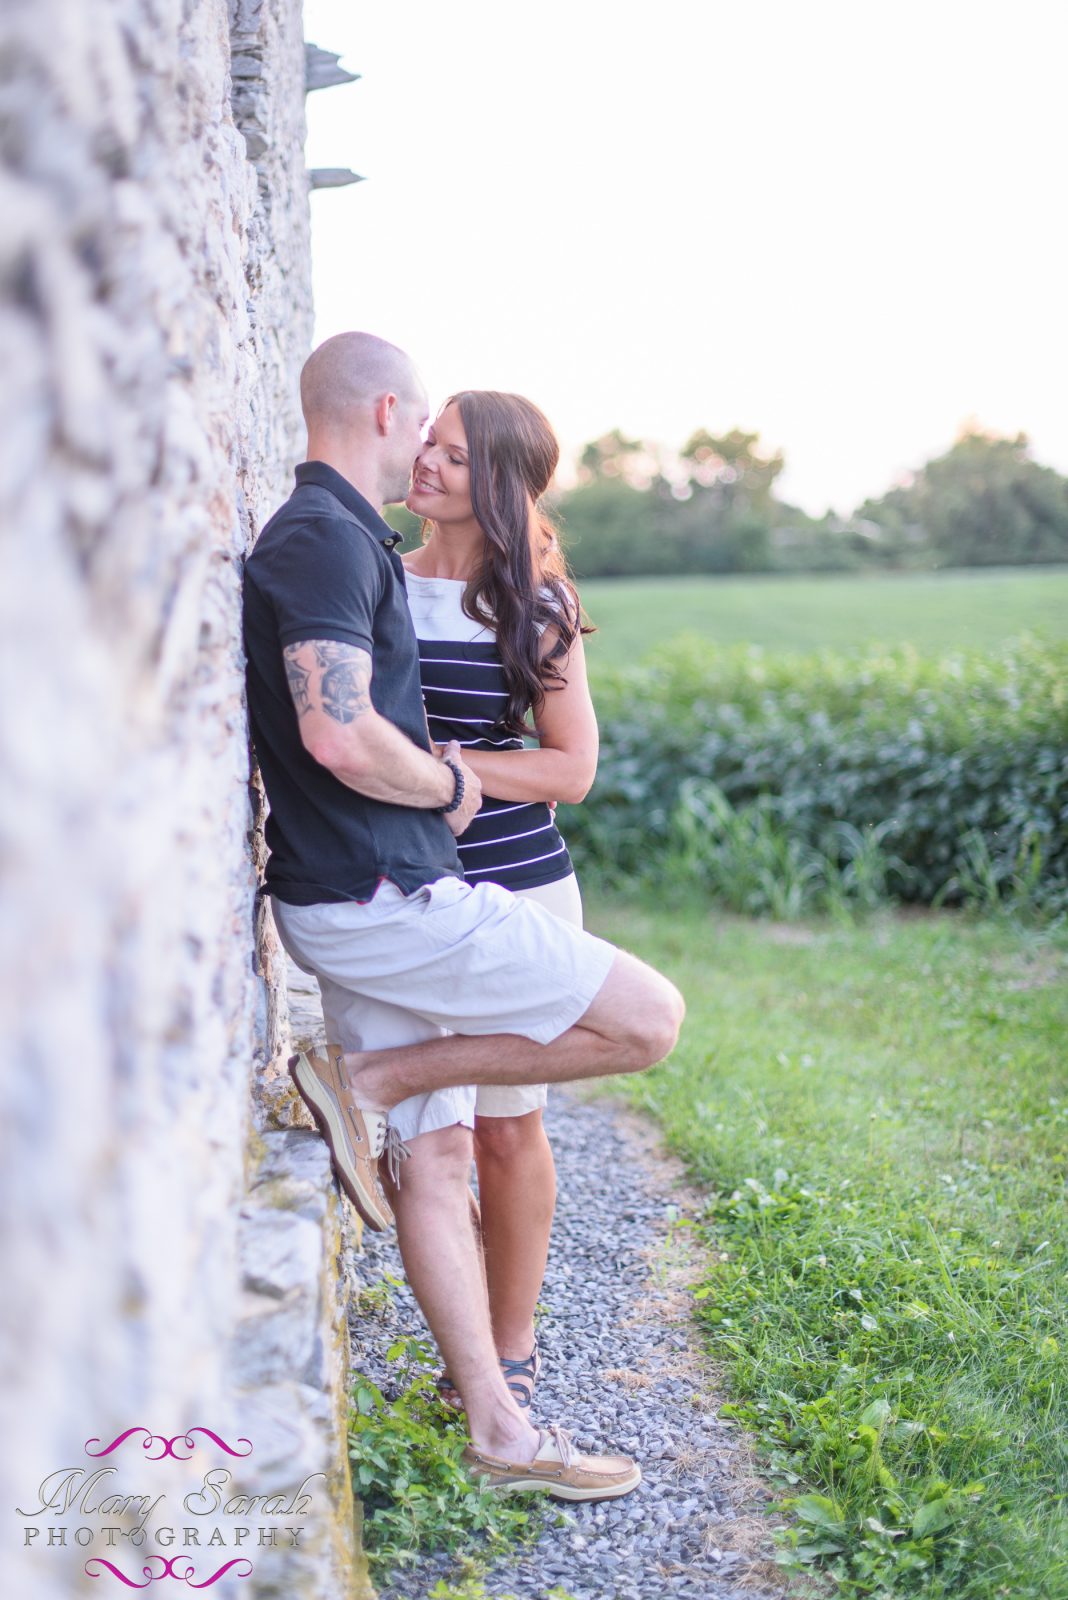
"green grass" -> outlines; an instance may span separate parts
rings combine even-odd
[[[690,1014],[671,1063],[623,1087],[653,1111],[708,1193],[708,1267],[696,1304],[712,1352],[727,1369],[737,1416],[760,1440],[768,1468],[795,1504],[792,1561],[826,1566],[846,1595],[1062,1600],[1068,1593],[1068,1243],[1064,1207],[1068,1106],[1064,1042],[1068,1020],[1068,938],[949,916],[880,917],[863,926],[756,924],[694,907],[608,902],[595,907],[591,923],[672,974],[687,995]]]
[[[756,644],[770,651],[852,650],[871,644],[911,644],[920,651],[940,653],[957,648],[989,649],[1025,631],[1059,639],[1068,636],[1068,569],[1035,567],[887,575],[593,580],[581,586],[586,609],[600,631],[588,642],[592,667],[629,665],[680,634],[694,633],[715,644]]]

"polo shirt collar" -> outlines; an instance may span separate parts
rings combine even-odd
[[[297,486],[309,483],[326,489],[391,552],[402,540],[402,536],[389,526],[382,517],[350,481],[334,468],[321,461],[309,461],[298,465],[294,471]]]

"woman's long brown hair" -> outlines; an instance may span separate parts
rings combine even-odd
[[[579,633],[590,633],[553,524],[540,504],[559,461],[559,445],[551,426],[541,411],[524,397],[503,392],[460,391],[445,403],[457,405],[467,439],[472,506],[485,537],[484,560],[466,586],[462,602],[465,615],[495,630],[508,692],[508,703],[500,724],[511,733],[529,733],[528,708],[537,716],[547,690],[565,684],[561,666]],[[550,650],[541,655],[542,633],[550,625],[558,634]]]

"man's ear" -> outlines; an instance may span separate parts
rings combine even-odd
[[[387,393],[378,400],[375,410],[375,419],[379,433],[384,436],[390,432],[395,419],[398,402],[397,396],[392,393]]]

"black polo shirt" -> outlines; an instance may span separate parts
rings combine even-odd
[[[403,565],[393,549],[400,539],[349,481],[330,466],[314,461],[297,467],[295,491],[265,526],[245,564],[244,627],[250,724],[270,808],[265,834],[270,851],[265,887],[284,902],[300,905],[371,898],[380,879],[389,879],[407,894],[445,875],[462,876],[452,832],[440,813],[375,801],[344,785],[305,750],[284,669],[283,646],[311,639],[340,640],[369,651],[372,658],[371,698],[375,709],[422,749],[430,750],[421,692],[417,644],[406,600]]]

